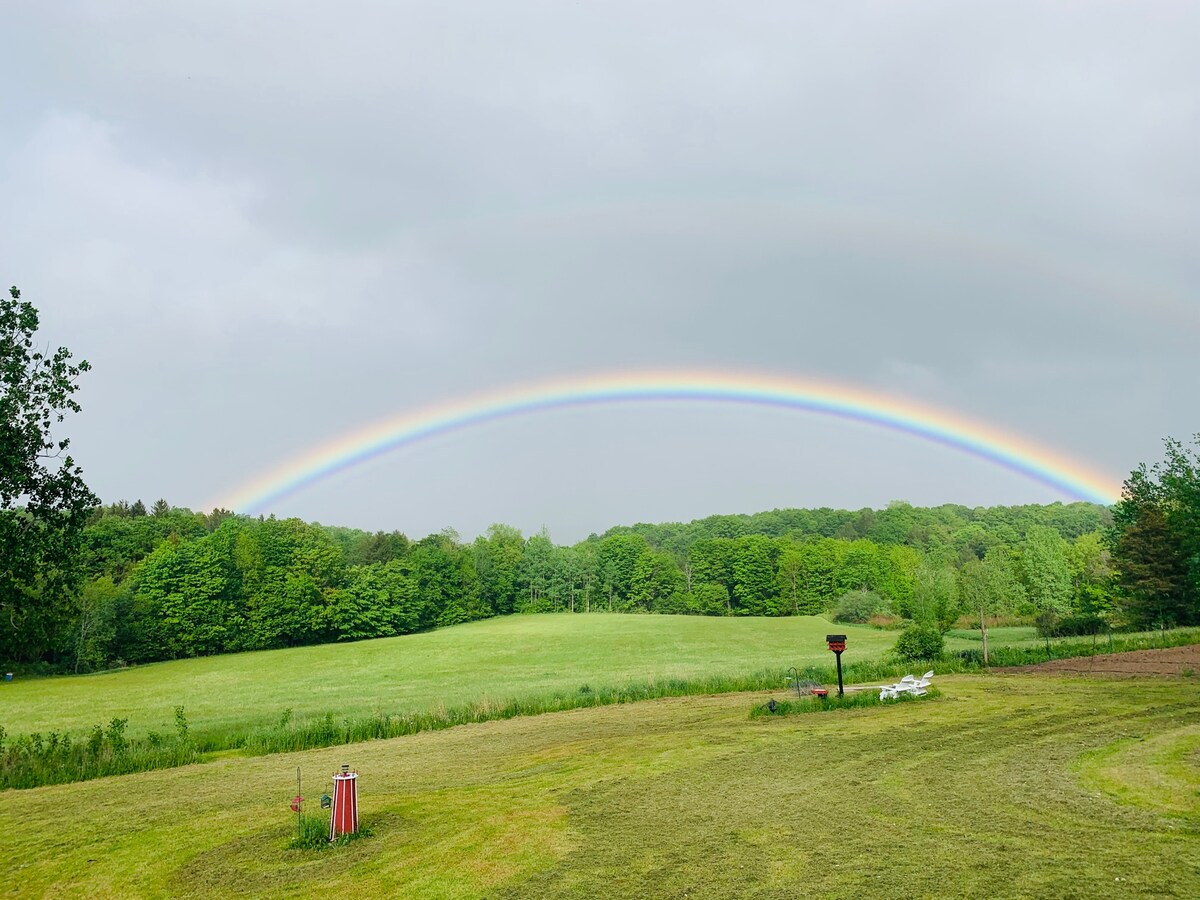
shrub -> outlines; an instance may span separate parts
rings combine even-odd
[[[933,625],[921,624],[914,624],[905,629],[898,638],[894,648],[897,655],[906,660],[927,660],[938,659],[943,655],[944,639],[941,631]]]
[[[872,591],[864,590],[849,591],[837,600],[833,617],[833,622],[861,624],[866,623],[872,616],[883,608],[884,602],[880,595]]]
[[[1108,627],[1104,620],[1097,616],[1085,613],[1078,613],[1059,619],[1051,624],[1050,636],[1055,637],[1094,635],[1106,631]]]
[[[328,819],[321,815],[302,814],[299,818],[298,830],[294,832],[288,847],[292,849],[323,849],[329,846],[330,842],[329,837],[330,824]]]
[[[1059,620],[1057,614],[1052,610],[1042,610],[1037,616],[1035,621],[1038,637],[1046,638],[1054,636],[1057,625]]]

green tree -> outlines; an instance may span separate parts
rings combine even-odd
[[[864,624],[885,605],[881,596],[873,591],[865,590],[855,590],[848,593],[839,598],[833,615],[833,621],[840,623],[851,623]]]
[[[1039,612],[1061,615],[1070,612],[1073,593],[1072,577],[1067,557],[1067,544],[1058,532],[1047,526],[1031,526],[1019,548],[1020,572],[1029,600]]]
[[[70,439],[52,437],[51,430],[81,408],[74,398],[80,375],[91,368],[85,359],[74,365],[66,347],[47,352],[34,347],[40,318],[32,303],[20,300],[20,291],[14,286],[0,302],[0,561],[0,658],[34,659],[55,648],[69,619],[68,602],[77,583],[81,533],[98,501],[84,483],[81,469],[67,452]]]
[[[924,560],[914,574],[914,587],[911,616],[917,624],[939,628],[943,632],[949,629],[957,618],[959,613],[956,578],[953,570],[932,560]]]
[[[1200,623],[1200,454],[1175,439],[1167,439],[1165,460],[1149,468],[1143,463],[1125,482],[1122,499],[1114,510],[1109,540],[1123,612],[1131,622],[1146,625],[1164,621],[1182,625]],[[1194,438],[1200,445],[1200,434]]]
[[[1005,554],[992,549],[982,560],[971,557],[959,571],[957,576],[959,600],[963,609],[978,613],[980,620],[983,662],[988,665],[988,650],[987,617],[1002,612],[1012,611],[1024,598],[1024,587],[1016,580]]]
[[[629,603],[631,608],[646,611],[665,611],[663,608],[674,595],[681,592],[684,580],[672,555],[666,552],[646,547],[639,556],[633,570],[630,586]]]
[[[620,610],[627,605],[637,564],[643,552],[649,546],[640,534],[617,534],[604,538],[600,543],[597,556],[597,562],[602,596],[609,610]]]
[[[516,607],[519,590],[519,579],[525,544],[525,540],[518,529],[502,524],[494,524],[488,528],[486,537],[480,536],[472,545],[482,604],[496,614],[510,614]]]
[[[703,615],[720,616],[729,614],[731,607],[729,593],[723,584],[708,582],[695,585],[689,604],[694,611]]]
[[[737,539],[732,561],[734,580],[733,594],[738,613],[758,616],[776,614],[778,610],[778,596],[773,557],[776,549],[774,542],[762,535],[751,535]]]
[[[1068,559],[1071,570],[1074,594],[1073,606],[1080,614],[1094,618],[1106,618],[1113,609],[1111,556],[1099,532],[1089,532],[1078,536],[1068,549]]]
[[[115,584],[111,576],[106,575],[84,585],[79,593],[77,623],[77,642],[75,650],[75,671],[91,671],[102,667],[110,661],[117,637],[118,619],[128,600],[128,586]]]
[[[543,612],[552,611],[557,608],[557,598],[554,592],[554,546],[548,534],[544,531],[530,537],[525,544],[518,571],[520,590],[520,598],[517,603],[517,608],[523,612]]]

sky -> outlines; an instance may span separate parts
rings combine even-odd
[[[84,409],[61,429],[98,496],[203,509],[320,445],[375,422],[515,385],[595,374],[688,368],[817,380],[911,400],[1041,445],[1121,481],[1136,464],[1162,458],[1162,438],[1200,432],[1200,252],[1200,7],[1187,2],[1105,3],[526,2],[466,3],[7,0],[0,38],[0,274],[42,312],[41,339],[91,362],[78,395]],[[405,447],[275,501],[264,513],[419,536],[451,527],[468,539],[498,521],[569,543],[614,525],[799,506],[880,507],[894,500],[975,505],[1068,501],[1073,497],[973,456],[859,422],[783,410],[661,401],[570,409],[493,422]]]

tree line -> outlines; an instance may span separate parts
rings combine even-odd
[[[544,533],[527,537],[511,526],[497,525],[468,543],[449,530],[412,541],[400,532],[367,532],[288,519],[239,517],[227,511],[200,514],[159,501],[148,510],[140,501],[96,508],[80,536],[78,589],[29,618],[31,626],[4,646],[6,659],[49,664],[78,671],[163,659],[396,635],[511,613],[556,611],[771,616],[830,613],[850,622],[877,616],[948,623],[984,603],[990,615],[1098,614],[1112,607],[1110,568],[1102,531],[1110,526],[1109,510],[1085,503],[972,509],[956,506],[921,508],[898,502],[883,510],[779,510],[752,516],[722,516],[676,525],[618,527],[570,546],[557,545]]]

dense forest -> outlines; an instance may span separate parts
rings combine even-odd
[[[148,511],[141,501],[97,507],[82,533],[77,591],[28,618],[19,640],[3,648],[5,659],[79,671],[171,658],[395,635],[515,612],[586,611],[772,616],[821,613],[849,621],[904,619],[949,624],[966,612],[1092,620],[1113,613],[1112,580],[1104,535],[1113,522],[1109,509],[1085,503],[969,509],[950,505],[927,509],[896,502],[881,510],[777,510],[754,515],[716,516],[688,523],[619,527],[569,547],[499,524],[469,543],[448,531],[413,541],[399,532],[375,533],[274,518],[249,518],[222,511],[200,515],[158,500]]]

